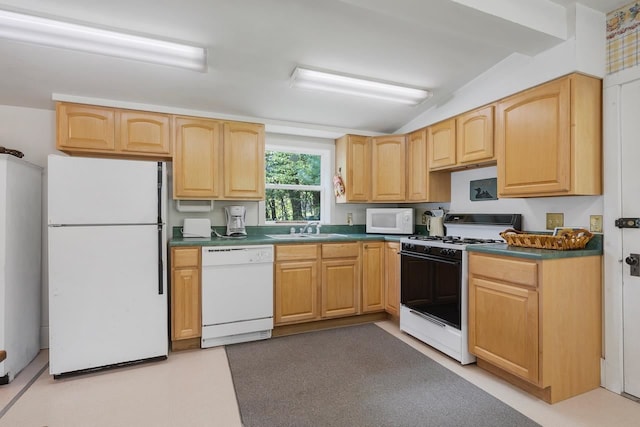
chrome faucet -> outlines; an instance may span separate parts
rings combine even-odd
[[[316,226],[316,232],[319,232],[319,227],[321,226],[319,221],[310,221],[301,229],[300,233],[303,234],[309,232],[308,230],[310,226]]]

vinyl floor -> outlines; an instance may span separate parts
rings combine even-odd
[[[8,385],[0,387],[0,427],[102,427],[129,426],[178,427],[198,426],[242,427],[232,381],[224,348],[212,348],[174,353],[165,361],[63,379],[54,381],[47,370],[48,356],[46,349]],[[473,365],[462,366],[428,346],[399,331],[398,325],[389,320],[377,324],[441,364],[544,426],[640,426],[640,404],[601,388],[550,406]]]

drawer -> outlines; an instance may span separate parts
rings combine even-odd
[[[293,244],[289,245],[276,245],[275,248],[276,253],[275,257],[276,261],[299,260],[316,260],[318,257],[318,244]]]
[[[322,259],[331,258],[359,257],[359,243],[355,243],[332,243],[322,244]]]
[[[538,281],[538,267],[536,262],[512,257],[502,257],[483,255],[473,253],[469,253],[469,274],[486,277],[524,286],[537,287]]]
[[[172,248],[172,268],[194,267],[198,267],[200,263],[199,261],[200,249],[199,247],[187,247],[185,248]]]

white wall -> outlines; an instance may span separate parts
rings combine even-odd
[[[572,37],[557,46],[534,57],[517,54],[513,54],[457,91],[447,103],[430,109],[398,130],[397,133],[409,132],[451,117],[561,76],[577,71],[603,78],[605,71],[605,15],[601,13],[577,4],[570,14]],[[523,214],[523,229],[533,231],[546,230],[546,212],[564,213],[564,223],[568,226],[589,226],[589,215],[603,215],[603,196],[584,196],[506,199],[470,202],[469,197],[469,180],[496,177],[496,167],[488,167],[452,173],[452,197],[449,210],[458,213],[489,213],[506,212]],[[418,224],[422,211],[438,206],[438,204],[415,205]]]
[[[215,201],[213,212],[178,212],[175,202],[170,194],[169,211],[169,223],[171,227],[181,227],[185,218],[209,218],[214,226],[225,226],[224,207],[231,205],[242,205],[247,209],[246,222],[248,226],[256,226],[264,222],[262,217],[264,213],[261,208],[259,202]],[[333,191],[331,179],[334,174],[335,144],[334,139],[267,133],[265,137],[267,145],[277,145],[283,147],[289,147],[303,146],[327,150],[329,151],[330,173],[323,184],[329,192]],[[347,214],[352,213],[354,224],[364,224],[366,207],[395,207],[395,204],[336,204],[333,196],[329,197],[330,225],[347,224]]]
[[[496,178],[496,167],[488,167],[452,173],[452,197],[450,208],[452,212],[461,213],[521,213],[523,217],[523,229],[531,231],[542,231],[546,229],[546,212],[564,213],[564,225],[569,226],[576,226],[589,227],[589,215],[602,215],[603,209],[602,196],[581,196],[534,198],[510,198],[486,201],[470,201],[470,181],[479,179]]]
[[[571,15],[574,20],[574,35],[564,42],[551,49],[533,57],[515,53],[506,58],[455,92],[445,104],[435,106],[400,128],[394,133],[406,133],[454,116],[556,78],[576,71],[602,78],[605,72],[605,52],[606,28],[605,15],[576,3],[575,10]]]
[[[24,159],[45,169],[48,155],[56,152],[55,145],[55,111],[0,105],[0,146],[7,148],[16,149],[24,153]],[[42,235],[43,237],[41,266],[42,276],[41,348],[48,348],[48,294],[47,265],[47,213],[46,209],[47,201],[46,172],[43,176],[43,189],[42,193],[43,213]]]

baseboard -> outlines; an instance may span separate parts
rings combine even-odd
[[[40,349],[48,349],[49,347],[49,326],[41,326],[40,331]]]
[[[310,322],[279,326],[275,327],[272,333],[272,337],[283,336],[312,331],[359,324],[379,321],[388,319],[388,314],[385,312],[378,312],[374,313],[353,316],[322,320]]]

